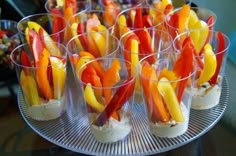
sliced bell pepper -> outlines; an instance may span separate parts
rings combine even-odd
[[[83,70],[81,74],[81,79],[85,84],[90,83],[91,85],[96,87],[94,91],[98,100],[101,100],[102,96],[102,85],[101,81],[102,82],[101,78],[97,75],[96,71],[93,66],[94,65],[88,64]]]
[[[131,33],[131,35],[129,35],[124,44],[124,52],[123,50],[124,58],[125,60],[131,62],[131,48],[132,40],[136,40],[139,44],[140,42],[140,41],[138,37],[135,33]],[[129,75],[131,75],[131,68],[129,63],[126,63],[126,65]]]
[[[27,100],[29,105],[31,106],[40,105],[40,101],[39,94],[37,88],[38,88],[35,80],[32,76],[33,75],[26,74],[24,70],[22,70],[20,74],[20,83],[24,94]]]
[[[48,100],[48,99],[52,99],[53,98],[53,94],[52,89],[50,85],[50,81],[49,83],[47,72],[49,63],[49,53],[46,48],[45,48],[42,53],[41,57],[40,58],[36,64],[36,73],[37,79],[39,86],[38,86],[41,92],[40,93],[44,98]]]
[[[206,45],[206,44],[210,42],[210,41],[212,37],[213,33],[212,29],[213,31],[213,25],[215,20],[213,16],[209,16],[206,22],[208,26],[209,30],[207,38],[204,45]],[[203,46],[201,50],[199,55],[201,55],[202,54],[204,50],[204,46]]]
[[[150,27],[152,27],[154,25],[152,16],[148,15],[144,15],[143,18],[143,26],[147,28]]]
[[[66,77],[66,67],[62,60],[60,58],[54,57],[49,57],[50,62],[52,70],[53,87],[54,99],[60,99],[64,92]]]
[[[112,92],[111,88],[120,81],[120,76],[119,72],[121,68],[121,67],[120,63],[118,59],[114,59],[109,69],[106,71],[105,72],[102,79],[102,84],[104,88],[103,91],[106,103],[107,104],[109,103],[112,97]]]
[[[44,48],[46,48],[42,45],[44,45],[41,41],[39,36],[34,30],[30,29],[28,29],[29,39],[29,44],[32,52],[33,58],[34,56],[34,61],[35,63],[39,61],[40,57],[42,54]]]
[[[152,46],[152,41],[151,41],[152,39],[149,33],[146,29],[141,29],[143,30],[139,30],[137,34],[137,35],[142,42],[140,42],[140,55],[143,56],[143,57],[151,54],[154,53],[154,50]],[[148,58],[150,64],[152,64],[156,62],[156,57],[154,56]]]
[[[84,97],[87,104],[91,107],[98,112],[102,112],[104,109],[105,108],[103,104],[102,104],[97,100],[94,92],[92,88],[90,83],[87,83],[85,88],[84,91]]]
[[[193,64],[194,66],[193,59],[193,50],[190,42],[187,42],[183,47],[174,65],[173,70],[177,77],[184,78],[190,75],[193,69]],[[178,95],[177,95],[179,103],[181,101],[182,97],[186,84],[188,80],[189,79],[187,79],[180,81],[178,84]]]
[[[182,6],[178,13],[179,14],[178,17],[178,21],[179,19],[178,24],[178,28],[177,26],[178,30],[178,33],[181,34],[185,31],[187,25],[187,21],[190,13],[190,9],[191,10],[189,5],[186,4]]]
[[[95,68],[96,71],[99,77],[102,78],[105,72],[104,68],[97,62],[99,61],[93,61],[92,63],[94,68]],[[88,56],[88,58],[92,59],[96,58],[90,53],[85,51],[81,51],[79,55],[81,56],[79,57]]]
[[[43,29],[44,44],[45,44],[47,49],[50,53],[51,54],[56,56],[60,56],[60,52],[56,44],[50,36],[46,31],[47,30],[44,30],[42,26],[35,22],[31,21],[30,21],[26,24],[28,24],[29,29],[33,29],[38,33],[40,28]]]
[[[171,116],[175,121],[179,122],[183,122],[184,120],[184,118],[181,110],[180,105],[177,98],[176,93],[172,86],[167,78],[163,77],[163,79],[162,77],[158,83],[157,87],[163,98],[167,106],[169,112]]]
[[[141,7],[137,7],[136,10],[136,12],[134,20],[134,26],[132,27],[137,28],[143,28],[144,27],[143,22],[142,8]]]
[[[133,77],[131,77],[125,81],[121,84],[121,87],[119,87],[113,97],[110,101],[106,106],[104,110],[93,123],[94,124],[98,126],[100,126],[104,125],[107,121],[112,115],[112,114],[120,109],[129,99],[133,94],[135,85],[135,82]]]
[[[32,65],[29,57],[25,51],[22,51],[21,54],[21,64],[24,66],[28,67],[32,67]]]
[[[158,79],[154,68],[147,62],[143,62],[142,64],[141,75],[141,82],[143,89],[145,97],[146,104],[149,115],[152,121],[155,122],[161,121],[162,122],[167,122],[170,120],[170,116],[163,100],[159,92],[156,83],[153,81],[157,81]]]
[[[89,50],[89,42],[86,36],[82,34],[86,33],[85,32],[84,24],[82,23],[78,23],[77,30],[77,34],[80,35],[79,38],[80,42],[83,47],[84,50],[87,51]]]
[[[92,31],[90,32],[92,32],[91,35],[92,38],[95,44],[95,45],[97,48],[99,52],[99,56],[102,57],[106,55],[107,53],[107,46],[108,46],[106,42],[106,38],[104,38],[104,37],[100,32]]]
[[[78,24],[79,23],[74,23],[70,26],[71,30],[72,37],[74,37],[74,39],[75,42],[79,50],[85,50],[78,37],[77,39],[75,36],[79,35],[78,34],[77,32]],[[83,45],[86,46],[86,44]]]
[[[217,65],[216,70],[213,76],[210,80],[210,84],[216,84],[218,77],[222,64],[224,57],[224,56],[226,52],[225,48],[226,48],[225,44],[226,44],[223,34],[221,32],[217,32],[216,34],[218,41],[218,46],[216,56],[217,61]]]
[[[204,83],[210,80],[211,78],[214,74],[216,70],[217,66],[216,56],[215,55],[210,44],[209,43],[205,45],[204,50],[204,67],[200,75],[200,76],[197,81],[197,85],[199,85],[199,86]]]

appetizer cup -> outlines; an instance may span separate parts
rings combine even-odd
[[[151,27],[153,28],[139,29],[131,30],[122,36],[120,40],[121,54],[123,59],[130,62],[136,66],[138,67],[139,63],[139,60],[151,54],[162,55],[166,54],[167,55],[173,51],[172,48],[172,39],[170,35],[166,32],[158,29],[159,28]],[[138,76],[136,79],[135,98],[135,102],[140,104],[143,103],[143,98],[141,92],[141,86],[140,81]],[[155,56],[149,58],[149,59],[153,64],[156,60]]]
[[[86,63],[80,68],[79,72],[79,76],[80,83],[82,88],[85,101],[87,105],[90,127],[92,133],[97,140],[101,142],[114,142],[122,140],[131,132],[131,112],[134,96],[135,80],[137,73],[136,67],[129,62],[118,58],[97,58]],[[104,73],[100,76],[97,71],[99,69],[103,69]],[[127,64],[133,73],[130,75],[127,68]]]
[[[221,93],[222,83],[224,76],[229,46],[230,46],[230,40],[226,35],[219,31],[208,31],[209,37],[202,41],[202,31],[189,31],[191,32],[181,34],[177,36],[173,43],[175,48],[177,52],[182,50],[185,46],[186,43],[190,43],[192,48],[195,52],[194,59],[197,66],[197,70],[196,83],[193,90],[193,97],[192,101],[191,108],[199,110],[209,109],[219,104]],[[182,44],[181,45],[181,40],[184,40]],[[200,44],[202,46],[199,48]]]
[[[140,66],[139,70],[140,80],[141,81],[148,119],[149,128],[152,134],[158,137],[167,137],[169,138],[176,137],[183,134],[187,131],[189,122],[190,108],[192,97],[191,93],[194,82],[194,78],[195,74],[192,70],[193,65],[188,60],[189,65],[188,69],[182,69],[186,65],[184,61],[183,63],[182,55],[178,55],[177,59],[164,58],[162,59],[158,57],[156,62],[152,63],[150,61],[150,57],[156,56],[156,53],[151,55],[147,56],[140,60]],[[188,90],[185,89],[188,88]]]
[[[17,76],[25,103],[24,103],[29,117],[35,120],[41,121],[45,121],[55,119],[61,116],[65,111],[65,93],[66,71],[66,66],[67,52],[65,47],[61,44],[57,44],[57,47],[60,53],[57,55],[51,54],[46,48],[42,49],[37,49],[26,43],[19,46],[15,48],[12,52],[10,57],[15,67],[16,72]]]
[[[66,20],[61,16],[55,14],[47,13],[38,13],[40,14],[35,14],[27,16],[23,18],[18,22],[17,27],[23,43],[27,43],[31,42],[37,32],[38,35],[40,40],[43,40],[48,50],[55,50],[55,43],[59,43],[66,44],[67,40],[68,40],[67,31],[68,24]]]
[[[215,13],[212,11],[208,9],[199,7],[192,7],[186,4],[181,7],[174,10],[167,14],[165,20],[165,25],[164,29],[166,29],[171,35],[173,39],[178,35],[187,31],[200,30],[206,31],[209,30],[213,30],[216,22],[217,17]]]
[[[120,12],[120,13],[118,16],[116,23],[116,32],[119,32],[119,34],[117,34],[119,38],[127,32],[131,30],[148,28],[155,27],[161,29],[163,29],[162,28],[164,21],[164,15],[161,10],[150,7],[140,6],[136,6],[138,7],[129,8]]]

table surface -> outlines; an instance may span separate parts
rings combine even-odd
[[[72,156],[77,155],[84,155],[82,154],[73,152],[62,148],[58,146],[51,143],[40,136],[29,127],[25,122],[21,116],[18,109],[17,100],[9,95],[2,95],[1,92],[2,89],[0,87],[0,154],[1,156],[10,155],[38,156],[57,155],[57,156],[64,155]],[[210,155],[219,156],[228,156],[235,155],[236,131],[236,118],[234,110],[236,103],[236,98],[232,97],[234,96],[236,91],[235,85],[233,85],[233,79],[236,75],[236,65],[235,65],[228,61],[227,64],[226,73],[229,84],[230,99],[225,113],[221,120],[211,129],[201,137],[185,145],[170,151],[158,154],[156,156],[176,156],[180,155],[191,156],[206,156]]]

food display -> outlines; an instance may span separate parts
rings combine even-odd
[[[100,10],[92,10],[91,1],[83,0],[79,6],[77,0],[48,0],[47,4],[51,15],[59,15],[43,27],[39,22],[42,18],[37,21],[29,20],[22,24],[25,43],[13,50],[11,58],[16,68],[19,82],[26,107],[26,114],[29,118],[40,121],[46,121],[53,120],[58,123],[58,119],[67,122],[72,127],[67,127],[65,135],[72,139],[60,139],[52,142],[70,141],[74,146],[68,149],[83,149],[87,155],[91,148],[87,145],[92,143],[97,148],[93,154],[100,154],[99,148],[107,150],[103,154],[137,154],[133,150],[139,154],[148,153],[150,148],[148,142],[153,143],[154,152],[166,149],[157,149],[156,141],[164,144],[160,146],[168,146],[168,149],[175,148],[181,143],[185,143],[198,136],[199,130],[189,129],[189,123],[201,122],[200,120],[191,122],[191,110],[195,113],[192,117],[199,117],[198,110],[210,109],[219,103],[222,92],[222,86],[229,40],[221,31],[214,31],[214,25],[216,21],[216,15],[208,9],[198,7],[194,8],[189,5],[184,5],[178,8],[174,8],[175,4],[169,0],[158,1],[150,6],[151,1],[129,1],[128,4],[120,5],[120,1],[112,0],[101,0],[98,4]],[[69,92],[70,96],[79,96],[84,99],[77,103],[71,100],[73,106],[67,108],[72,110],[74,105],[82,105],[84,110],[79,110],[77,116],[66,115],[59,119],[65,111],[68,99],[66,91],[67,63],[67,53],[72,69],[73,75],[78,83],[69,85],[79,85],[80,89],[76,92]],[[147,152],[138,153],[142,144]],[[166,145],[164,141],[174,143],[173,148]],[[68,23],[62,21],[62,15]],[[73,142],[74,136],[79,139]],[[78,134],[84,134],[84,136],[75,136]],[[129,149],[125,153],[122,149]],[[49,26],[52,30],[48,31]]]

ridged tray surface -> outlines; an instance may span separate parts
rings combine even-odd
[[[133,125],[132,131],[128,137],[122,141],[117,142],[108,144],[97,142],[90,132],[87,116],[83,113],[81,113],[75,116],[71,116],[66,113],[60,118],[52,121],[41,122],[33,120],[28,116],[24,102],[21,92],[19,93],[18,100],[19,107],[21,114],[26,122],[34,131],[47,140],[57,145],[75,152],[92,155],[146,155],[160,153],[171,150],[175,148],[179,147],[188,143],[199,137],[205,133],[217,123],[224,113],[227,106],[229,95],[229,91],[228,86],[227,79],[224,79],[222,88],[222,92],[219,104],[212,109],[199,111],[191,110],[189,127],[186,133],[178,137],[169,139],[170,138],[159,138],[154,136],[150,133],[148,129],[147,122],[144,105],[134,104],[133,109],[133,119],[132,121]]]

